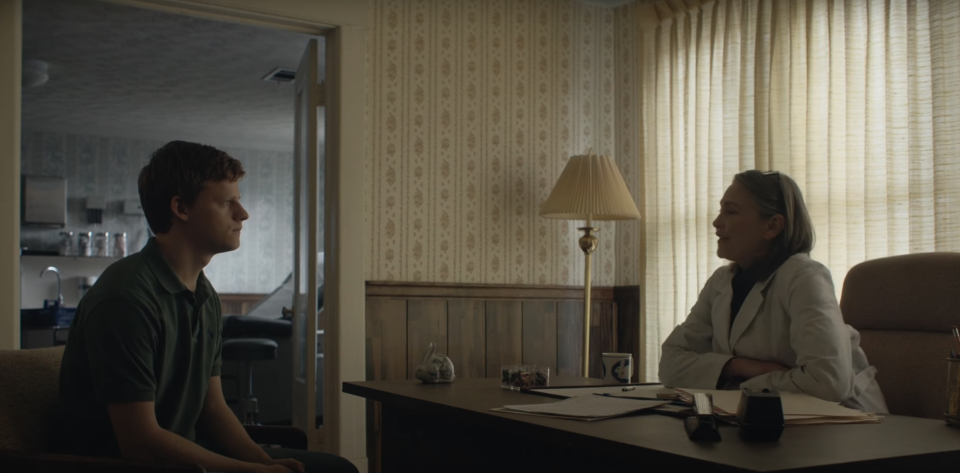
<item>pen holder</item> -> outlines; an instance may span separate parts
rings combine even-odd
[[[946,401],[946,411],[944,415],[947,424],[956,427],[960,427],[960,359],[951,358],[947,360],[948,364],[947,376]]]

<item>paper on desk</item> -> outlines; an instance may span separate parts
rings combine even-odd
[[[521,413],[542,414],[586,419],[614,417],[664,405],[668,401],[647,401],[590,395],[572,397],[558,402],[523,405],[504,405],[502,410]]]
[[[664,388],[662,385],[658,385],[632,386],[634,389],[628,391],[624,391],[622,386],[605,386],[589,387],[567,388],[550,388],[536,389],[535,392],[552,396],[568,398],[587,395],[598,394],[606,394],[617,397],[630,398],[641,398],[654,399],[659,392],[674,393],[676,390]]]
[[[591,418],[566,416],[549,414],[543,414],[510,410],[503,408],[492,408],[491,411],[497,412],[501,412],[509,414],[515,414],[532,416],[543,417],[547,417],[557,419],[575,420],[582,421],[594,421],[612,418],[618,416],[602,417],[589,417]]]
[[[837,403],[826,401],[803,393],[779,392],[781,399],[785,419],[789,416],[806,416],[810,418],[821,418],[825,417],[842,418],[852,418],[875,417],[871,414],[842,406]],[[714,407],[718,414],[725,415],[735,415],[741,394],[740,390],[713,390],[691,389],[682,388],[677,390],[685,398],[692,398],[692,394],[699,393],[708,393],[712,395]]]
[[[868,415],[856,417],[835,417],[813,416],[803,416],[785,415],[785,424],[789,426],[808,425],[841,424],[882,423],[883,417],[872,415]]]

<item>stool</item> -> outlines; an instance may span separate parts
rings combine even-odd
[[[289,338],[292,334],[292,322],[288,319],[269,319],[260,317],[246,316],[225,316],[224,321],[223,336],[225,339],[234,338],[263,338],[278,339]]]
[[[254,362],[272,360],[276,359],[278,344],[274,340],[259,338],[224,339],[222,346],[222,359],[238,362],[238,407],[240,420],[243,424],[256,425],[258,411],[257,400],[253,394],[252,366]],[[240,396],[240,373],[244,373],[247,392],[245,396]]]

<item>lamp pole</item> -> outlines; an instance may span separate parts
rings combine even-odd
[[[549,218],[576,220],[585,219],[585,226],[578,228],[583,234],[578,241],[579,245],[585,256],[584,279],[584,293],[582,355],[582,376],[590,377],[590,337],[592,294],[592,276],[591,257],[597,246],[598,240],[594,233],[600,230],[594,226],[593,220],[624,220],[639,219],[640,215],[615,162],[608,156],[594,154],[592,149],[585,155],[572,156],[567,162],[547,200],[541,206],[540,215]]]
[[[590,334],[591,308],[591,255],[596,248],[598,243],[597,237],[593,233],[599,230],[592,226],[592,219],[589,215],[586,220],[586,226],[578,229],[585,233],[579,240],[579,245],[585,256],[584,281],[584,304],[583,337],[582,377],[589,377]]]

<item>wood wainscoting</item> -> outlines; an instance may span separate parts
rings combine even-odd
[[[219,293],[221,303],[222,315],[246,315],[250,308],[265,298],[269,294],[247,293]]]
[[[511,364],[533,364],[551,369],[551,376],[580,376],[583,326],[583,288],[574,286],[534,286],[385,282],[366,282],[366,380],[398,380],[413,379],[416,366],[430,342],[437,342],[437,353],[447,354],[454,363],[456,378],[500,377],[500,366]],[[601,377],[601,352],[633,352],[636,367],[640,352],[639,286],[595,287],[592,291],[590,334],[590,377]],[[379,406],[372,402],[368,404],[368,455],[372,472],[380,472],[380,431]]]
[[[366,288],[366,318],[367,380],[392,380],[413,379],[415,367],[430,342],[437,342],[437,353],[445,353],[454,361],[457,378],[497,377],[502,364],[532,364],[550,368],[553,375],[579,377],[582,339],[583,288],[562,286],[516,286],[416,283],[368,282]],[[628,320],[639,317],[630,316],[632,309],[628,307],[621,318],[616,298],[619,288],[600,287],[592,289],[590,377],[601,377],[600,353],[627,349],[634,352],[633,336],[617,329],[623,323],[632,331],[638,324]]]

